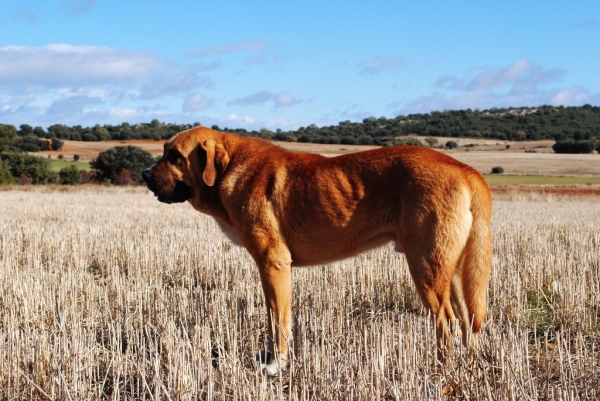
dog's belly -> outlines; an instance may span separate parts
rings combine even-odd
[[[293,265],[298,266],[306,266],[324,264],[355,256],[368,250],[376,248],[397,240],[393,234],[384,232],[368,235],[361,235],[353,233],[347,233],[333,232],[326,236],[320,235],[313,237],[315,240],[307,240],[295,242],[294,240],[288,241],[288,245],[292,256]]]

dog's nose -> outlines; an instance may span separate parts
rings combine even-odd
[[[145,182],[149,182],[150,179],[152,175],[151,170],[151,168],[146,168],[142,173],[142,178],[143,178]]]

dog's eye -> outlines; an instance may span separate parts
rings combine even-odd
[[[172,164],[177,165],[181,162],[182,158],[182,155],[177,152],[171,152],[168,156],[167,161]]]

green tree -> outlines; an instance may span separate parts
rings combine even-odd
[[[60,139],[57,137],[52,137],[51,140],[52,150],[55,151],[61,150],[64,144],[64,142]]]
[[[40,145],[41,140],[33,134],[30,134],[25,136],[18,136],[14,142],[13,147],[21,150],[27,152],[38,152],[41,150]]]
[[[21,136],[25,137],[26,136],[33,135],[33,127],[32,127],[29,125],[25,124],[21,124],[19,128],[18,135]]]
[[[65,139],[69,139],[72,129],[64,125],[60,124],[55,124],[49,127],[48,126],[48,131],[49,135],[51,138],[53,137]]]
[[[44,138],[46,137],[46,133],[44,129],[43,128],[38,126],[34,128],[33,133],[35,135],[39,138]]]
[[[61,169],[59,172],[59,183],[65,185],[73,185],[78,184],[81,180],[81,172],[75,165],[71,165]]]
[[[0,152],[4,152],[10,150],[17,136],[17,131],[15,127],[11,125],[0,124]]]
[[[125,146],[114,147],[100,153],[97,158],[92,160],[90,164],[95,171],[95,175],[99,180],[104,181],[115,182],[115,178],[125,170],[131,171],[135,183],[139,184],[143,184],[141,173],[144,169],[152,165],[155,161],[151,154],[138,147],[129,145]]]
[[[93,129],[93,133],[97,138],[100,141],[107,141],[111,139],[110,136],[109,130],[99,125],[95,125]]]
[[[31,178],[31,184],[45,184],[57,182],[58,177],[57,173],[51,169],[51,164],[49,160],[45,158],[24,153],[0,153],[0,159],[8,164],[12,176],[18,178],[25,175]]]

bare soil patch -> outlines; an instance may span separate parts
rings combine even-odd
[[[85,161],[89,161],[98,156],[98,154],[109,149],[110,148],[118,146],[126,146],[131,145],[140,147],[155,156],[161,155],[163,152],[163,146],[166,141],[142,140],[112,141],[96,142],[73,141],[65,140],[63,147],[60,151],[47,151],[39,152],[40,154],[50,156],[50,158],[54,159],[58,158],[58,155],[62,155],[69,160],[76,154],[80,155],[80,160]]]

